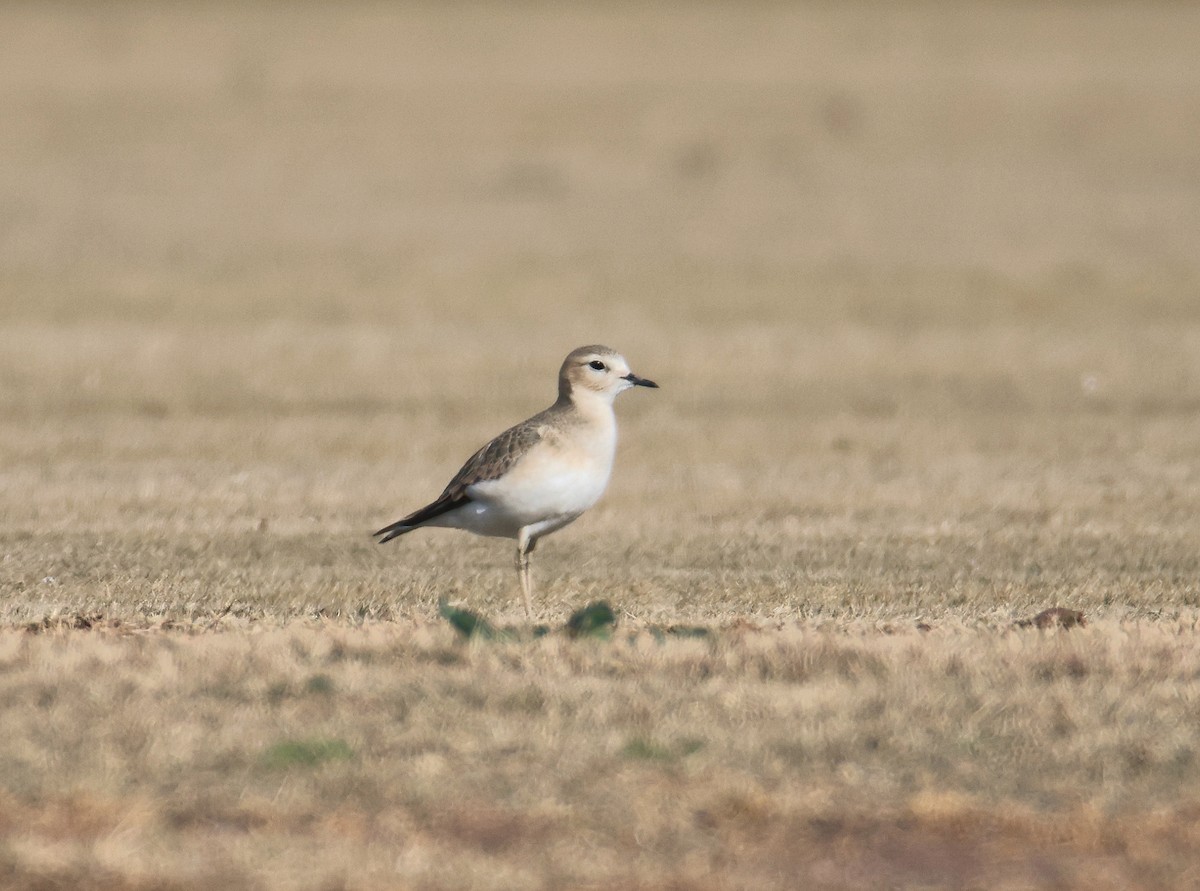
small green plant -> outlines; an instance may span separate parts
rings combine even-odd
[[[632,759],[665,761],[673,759],[674,755],[669,749],[643,737],[635,737],[627,742],[621,751],[621,756]]]
[[[604,638],[610,637],[616,622],[614,611],[606,601],[596,601],[574,612],[569,619],[566,626],[569,635],[574,638],[590,636]]]
[[[694,737],[689,737],[678,740],[675,744],[669,746],[660,744],[644,737],[634,737],[625,744],[620,753],[624,757],[634,759],[658,761],[669,761],[690,756],[704,748],[704,741]]]
[[[704,740],[694,737],[688,737],[679,741],[678,748],[681,757],[685,757],[696,753],[700,751],[704,748],[705,744]]]
[[[486,619],[471,611],[451,606],[446,600],[439,602],[439,612],[447,621],[466,638],[477,637],[488,640],[497,638],[500,634]]]
[[[306,680],[304,687],[305,692],[309,694],[320,695],[330,695],[334,693],[336,688],[333,679],[327,674],[319,673],[311,676]]]
[[[347,743],[340,739],[317,739],[292,739],[279,742],[266,749],[261,756],[262,765],[270,769],[285,769],[295,767],[312,767],[328,761],[348,760],[353,757],[353,751]]]

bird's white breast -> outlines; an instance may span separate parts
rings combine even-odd
[[[616,432],[609,412],[610,424],[594,423],[575,425],[563,429],[548,427],[542,430],[542,439],[501,478],[479,483],[470,488],[471,497],[486,504],[491,521],[516,528],[553,521],[553,526],[564,525],[595,504],[606,489],[611,473],[615,452]]]

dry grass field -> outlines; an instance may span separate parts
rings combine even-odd
[[[1200,64],[1200,8],[1187,3],[1042,3],[5,4],[0,11],[0,887],[7,889],[554,889],[1192,888],[1200,884]],[[606,599],[619,615],[611,638],[463,639],[437,613],[442,600],[514,627],[522,617],[509,543],[432,530],[379,548],[368,533],[434,496],[475,446],[553,400],[556,365],[572,346],[608,342],[663,388],[621,397],[622,450],[606,500],[537,550],[538,621],[557,627],[580,605]],[[1085,628],[1039,630],[1013,623],[1055,604],[1085,613]]]

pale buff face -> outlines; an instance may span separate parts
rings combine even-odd
[[[565,383],[571,394],[593,393],[611,400],[619,393],[634,386],[657,387],[657,384],[639,377],[631,372],[628,362],[618,353],[608,348],[599,346],[590,346],[576,349],[564,361],[560,374],[560,389]]]

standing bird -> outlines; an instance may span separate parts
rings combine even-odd
[[[449,527],[487,536],[514,538],[517,544],[516,562],[527,617],[532,617],[531,553],[540,537],[565,527],[598,501],[605,489],[611,473],[617,439],[613,401],[618,394],[634,386],[657,388],[657,384],[632,373],[624,357],[608,347],[591,345],[577,348],[566,357],[559,372],[557,401],[549,408],[500,434],[471,456],[435,501],[374,533],[381,544],[420,527]]]

